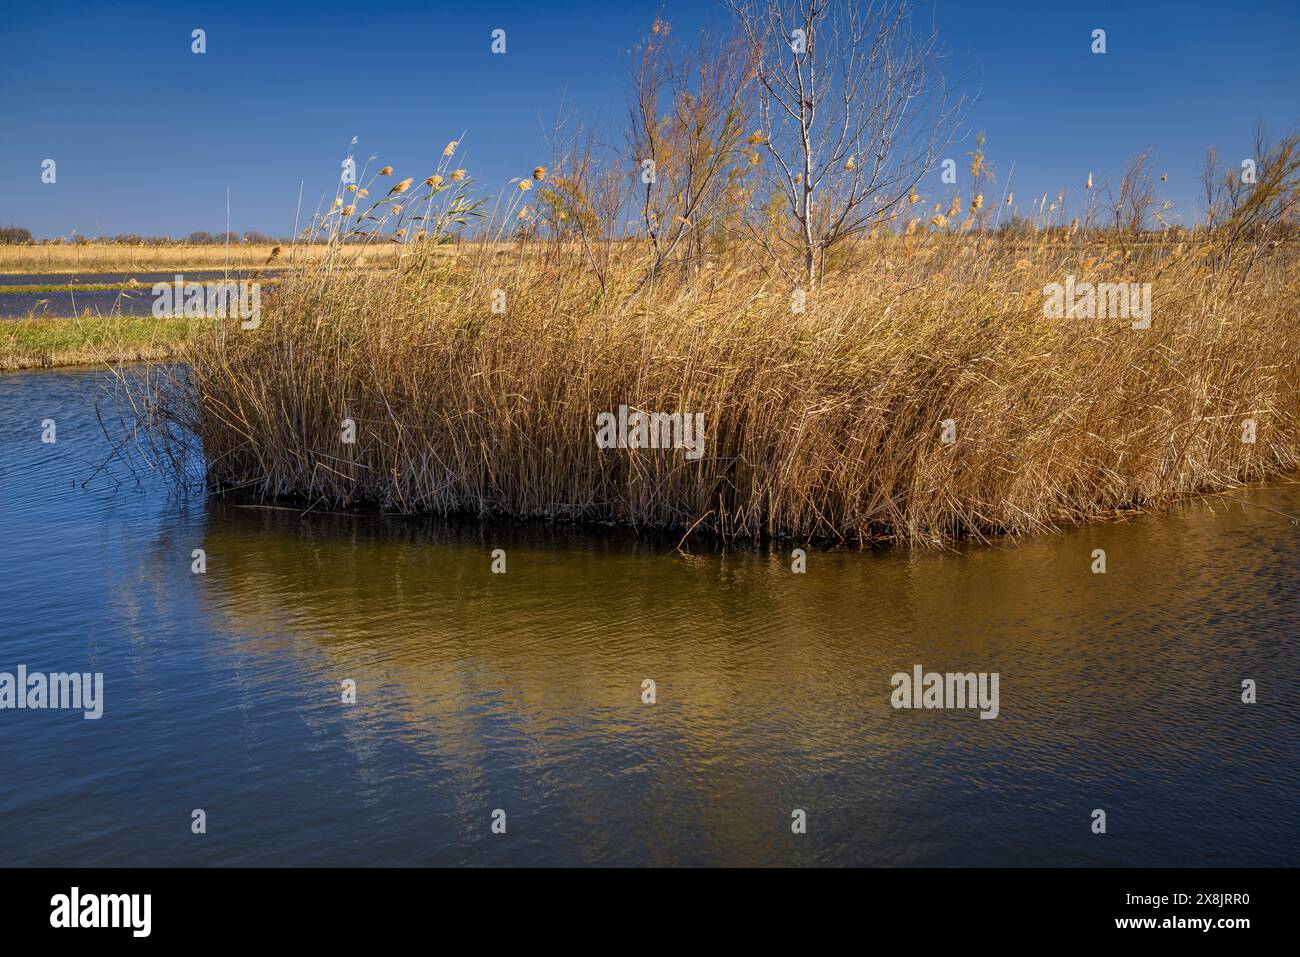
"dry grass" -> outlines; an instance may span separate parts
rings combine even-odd
[[[185,346],[193,374],[153,380],[150,408],[158,423],[186,426],[201,440],[211,487],[320,505],[591,521],[714,532],[727,537],[870,542],[881,537],[917,544],[1040,530],[1163,505],[1190,493],[1218,490],[1294,468],[1300,460],[1298,383],[1300,272],[1293,252],[1275,246],[1225,264],[1216,245],[1122,248],[1096,239],[1006,244],[982,234],[875,238],[850,250],[856,265],[838,264],[801,314],[792,312],[790,288],[741,255],[660,278],[633,296],[641,264],[630,249],[609,263],[604,292],[571,246],[534,244],[508,256],[489,248],[450,259],[409,254],[397,276],[382,279],[336,262],[303,269],[286,281],[258,331],[210,325]],[[706,454],[692,462],[681,451],[599,449],[594,416],[622,404],[648,411],[704,413]],[[1151,282],[1152,328],[1136,331],[1122,319],[1045,320],[1042,287],[1072,274],[1079,280]],[[507,313],[491,312],[493,289],[506,290]],[[357,422],[355,445],[339,440],[345,418]],[[1241,441],[1245,418],[1258,421],[1256,444]],[[945,419],[956,420],[957,442],[940,441]]]
[[[0,275],[17,274],[120,272],[152,272],[182,269],[248,269],[263,268],[275,247],[271,245],[231,245],[228,258],[225,245],[152,245],[134,246],[105,243],[74,244],[0,245]],[[327,249],[322,245],[298,245],[294,251],[299,258],[309,262],[321,259]],[[392,258],[392,252],[374,252],[370,257],[379,265]]]

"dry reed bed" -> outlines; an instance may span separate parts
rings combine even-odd
[[[924,239],[919,248],[888,239],[854,250],[865,264],[831,273],[800,315],[791,311],[790,289],[753,266],[724,265],[661,281],[634,296],[634,265],[613,269],[605,295],[566,248],[411,261],[396,281],[349,268],[313,267],[285,283],[258,331],[214,327],[187,346],[191,373],[174,375],[152,398],[158,422],[190,428],[201,440],[210,487],[327,506],[610,522],[642,527],[707,530],[726,537],[869,542],[883,537],[915,544],[1040,530],[1168,504],[1189,493],[1219,490],[1294,468],[1300,458],[1298,384],[1300,269],[1286,250],[1265,251],[1248,273],[1210,270],[1213,246],[1129,255],[1105,246],[1006,248],[991,238]],[[1152,282],[1153,322],[1147,331],[1119,319],[1045,320],[1042,287],[1069,274],[1080,280]],[[704,413],[706,452],[698,462],[678,450],[599,449],[594,416],[622,405],[649,411]],[[490,311],[494,288],[507,291],[507,313]],[[1241,441],[1245,418],[1259,422],[1256,444]],[[956,420],[957,442],[940,441],[944,419]],[[356,421],[356,444],[339,439],[345,418]]]

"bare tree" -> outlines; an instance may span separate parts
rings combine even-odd
[[[1114,230],[1123,243],[1127,236],[1136,239],[1147,223],[1151,208],[1155,203],[1156,195],[1150,169],[1150,149],[1148,148],[1126,163],[1120,178],[1118,192],[1113,189],[1110,180],[1106,182],[1107,201]]]
[[[1289,224],[1294,224],[1300,213],[1300,133],[1293,132],[1274,144],[1266,129],[1259,124],[1253,138],[1253,156],[1243,162],[1243,169],[1225,173],[1224,189],[1230,209],[1227,216],[1220,215],[1218,230],[1222,248],[1221,265],[1226,271],[1240,250],[1244,260],[1243,267],[1234,280],[1233,288],[1244,281],[1265,248],[1275,240],[1287,234]],[[1246,175],[1245,164],[1253,165],[1250,175]]]
[[[811,289],[816,283],[828,250],[840,242],[886,220],[933,165],[942,146],[947,143],[962,101],[951,102],[937,64],[941,55],[936,30],[914,33],[907,0],[726,0],[743,36],[753,49],[758,95],[756,141],[764,144],[772,165],[766,170],[769,190],[780,198],[791,228],[779,231],[773,255],[795,253],[803,279]]]
[[[698,264],[703,254],[704,229],[726,198],[726,173],[738,161],[746,123],[745,91],[753,71],[746,63],[747,46],[738,42],[702,37],[694,55],[679,50],[672,44],[670,24],[658,18],[639,50],[629,101],[629,147],[636,161],[640,189],[638,214],[652,255],[642,285],[651,280],[671,257]]]
[[[618,216],[627,203],[627,177],[616,146],[607,145],[596,130],[575,122],[569,129],[562,129],[568,121],[558,121],[550,139],[551,164],[549,174],[537,192],[539,225],[541,234],[551,239],[547,253],[548,261],[560,261],[573,247],[578,249],[600,285],[602,292],[606,291],[611,261],[618,239]]]
[[[1211,146],[1207,151],[1202,170],[1202,178],[1205,224],[1208,230],[1213,231],[1223,218],[1225,201],[1224,196],[1227,185],[1222,167],[1215,147]]]

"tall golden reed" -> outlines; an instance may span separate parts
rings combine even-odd
[[[639,260],[631,248],[613,255],[602,290],[572,243],[463,243],[453,255],[405,257],[396,275],[335,264],[305,266],[270,298],[260,330],[213,326],[189,345],[190,374],[177,374],[154,397],[156,415],[199,436],[211,487],[321,506],[589,521],[710,532],[728,537],[924,544],[1039,530],[1162,506],[1191,493],[1219,490],[1295,468],[1299,459],[1300,270],[1290,247],[1263,249],[1249,266],[1217,267],[1214,243],[1121,247],[1094,234],[1000,237],[910,232],[863,242],[796,313],[789,288],[739,252],[658,280],[636,295]],[[600,449],[595,442],[595,415],[623,405],[646,411],[704,413],[706,449],[698,462],[678,450]],[[1136,331],[1124,319],[1044,319],[1042,287],[1068,275],[1079,280],[1152,282],[1152,327]],[[1258,423],[1255,444],[1241,441],[1247,417]],[[356,424],[355,444],[340,441],[344,419]],[[942,442],[943,421],[955,422],[956,442]],[[507,310],[493,312],[501,290]]]

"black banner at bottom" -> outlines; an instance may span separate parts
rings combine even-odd
[[[213,943],[280,940],[297,944],[408,940],[413,929],[467,927],[499,944],[514,934],[535,943],[539,932],[574,934],[625,927],[630,939],[672,925],[674,937],[683,918],[717,928],[734,940],[751,930],[766,938],[789,923],[789,930],[816,937],[827,932],[869,934],[872,941],[972,934],[985,941],[1134,937],[1137,941],[1202,939],[1230,946],[1261,932],[1275,936],[1293,924],[1295,909],[1287,907],[1295,871],[1232,869],[1038,869],[840,870],[821,873],[778,871],[698,871],[670,874],[634,870],[594,874],[580,871],[278,870],[33,869],[0,871],[0,917],[7,942],[37,937],[91,941]]]

